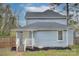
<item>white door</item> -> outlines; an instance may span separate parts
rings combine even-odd
[[[56,44],[57,38],[57,31],[39,31],[35,33],[35,45],[39,47],[52,47]]]

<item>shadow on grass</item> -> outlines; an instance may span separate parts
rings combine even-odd
[[[61,47],[48,47],[40,48],[34,47],[33,49],[31,48],[26,48],[26,51],[35,51],[48,50],[64,50],[68,49],[69,50],[73,50],[69,47],[63,47],[65,48]],[[16,47],[12,47],[11,50],[12,51],[16,51]]]

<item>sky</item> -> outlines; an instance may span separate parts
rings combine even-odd
[[[36,12],[42,12],[48,9],[49,9],[49,7],[48,3],[29,3],[25,4],[19,3],[12,3],[11,6],[12,10],[17,14],[19,14],[19,23],[21,26],[25,26],[26,24],[25,15],[27,11]],[[62,11],[64,6],[64,4],[63,4],[58,7],[57,8],[58,11]],[[18,13],[18,11],[19,11],[19,12]]]

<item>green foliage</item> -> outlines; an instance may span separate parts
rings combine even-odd
[[[10,34],[6,32],[0,32],[0,36],[9,36]]]
[[[77,25],[79,23],[77,21],[71,20],[69,21],[69,25]]]
[[[0,31],[0,36],[4,35],[2,36],[7,35],[11,34],[10,33],[10,31],[12,28],[16,28],[16,16],[14,16],[13,10],[11,8],[9,4],[4,4],[0,4],[0,29],[1,33]],[[4,7],[2,6],[4,5]]]

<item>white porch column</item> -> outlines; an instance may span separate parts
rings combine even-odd
[[[18,32],[16,32],[16,51],[18,52],[19,43]]]
[[[25,35],[24,33],[24,42],[23,40],[24,46],[24,51],[26,51],[27,46],[26,48],[27,43],[26,45],[27,41],[27,37],[26,39]]]
[[[32,41],[32,50],[34,47],[34,33],[35,32],[31,31]]]

